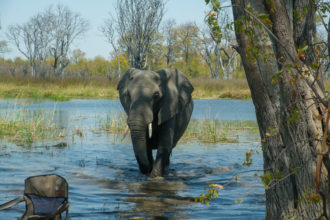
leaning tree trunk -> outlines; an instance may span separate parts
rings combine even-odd
[[[328,175],[329,167],[322,166],[320,191],[318,192],[315,185],[317,157],[321,147],[320,139],[322,138],[325,128],[326,109],[318,102],[319,98],[324,98],[324,94],[316,82],[313,90],[309,85],[313,81],[313,76],[300,72],[308,70],[307,66],[312,64],[313,56],[300,57],[295,47],[298,44],[300,48],[312,42],[315,31],[315,21],[311,20],[315,13],[315,7],[311,7],[312,0],[266,0],[262,1],[244,0],[232,0],[235,28],[238,45],[238,51],[242,60],[255,107],[263,147],[264,167],[265,171],[263,181],[266,186],[266,219],[317,219],[324,216],[328,219],[330,215]],[[298,12],[304,11],[307,4],[308,14],[300,19],[292,19],[293,11]],[[264,19],[262,24],[255,18],[266,14],[270,16]],[[264,26],[268,26],[272,33],[265,31]]]

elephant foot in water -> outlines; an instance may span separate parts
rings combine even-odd
[[[151,178],[159,177],[163,176],[165,170],[169,165],[169,155],[164,155],[166,156],[158,156],[153,167],[151,172],[149,176]]]

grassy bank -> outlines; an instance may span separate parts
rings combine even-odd
[[[74,98],[84,98],[107,99],[118,99],[118,93],[116,89],[118,81],[118,79],[110,80],[104,77],[68,78],[42,78],[20,77],[8,77],[0,76],[0,98],[33,98],[50,99],[62,101]],[[198,99],[230,98],[235,99],[250,99],[250,92],[245,79],[226,80],[200,79],[190,79],[195,89],[193,93],[193,98]]]
[[[20,77],[8,77],[0,76],[0,98],[33,98],[50,99],[62,101],[74,98],[112,99],[118,99],[118,93],[116,89],[118,81],[118,79],[109,80],[105,77],[53,78],[42,78]],[[217,80],[206,78],[189,79],[194,86],[193,99],[217,99],[221,98],[226,99],[251,99],[251,95],[246,79]],[[330,91],[330,80],[325,80],[325,90]]]
[[[219,80],[209,79],[211,78],[202,79],[196,78],[198,79],[192,79],[190,80],[194,87],[193,98],[198,99],[220,99],[218,98],[227,99],[251,99],[251,95],[246,79]]]
[[[20,77],[0,77],[0,98],[33,98],[50,99],[62,101],[71,99],[72,98],[95,98],[106,99],[104,98],[114,99],[118,98],[116,87],[118,80],[113,80],[111,81],[106,78],[92,77],[94,78],[42,78]]]

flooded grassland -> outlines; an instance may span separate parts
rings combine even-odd
[[[265,215],[265,206],[264,187],[258,178],[254,177],[254,172],[245,172],[249,170],[262,170],[262,155],[254,152],[260,151],[260,140],[256,127],[254,108],[250,101],[228,100],[195,100],[195,107],[190,125],[185,135],[173,151],[169,170],[163,180],[150,180],[139,172],[128,134],[123,140],[125,129],[125,117],[119,101],[99,100],[74,100],[63,102],[45,101],[39,102],[26,99],[9,99],[0,101],[1,124],[0,129],[1,142],[0,149],[0,170],[2,178],[0,185],[0,204],[23,195],[24,179],[30,176],[51,173],[55,173],[66,178],[69,184],[70,219],[155,219],[160,216],[164,219],[263,219]],[[219,191],[219,197],[207,205],[195,202],[195,198],[206,192],[207,186],[213,183],[224,185],[224,189]],[[0,212],[0,219],[14,219],[21,216],[25,209],[24,203],[14,208]],[[253,148],[252,163],[250,167],[242,166],[247,152]]]

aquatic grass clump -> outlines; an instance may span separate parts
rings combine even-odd
[[[234,136],[230,136],[228,132],[219,128],[218,124],[215,120],[205,119],[200,120],[196,119],[191,119],[191,120],[183,136],[181,141],[197,140],[202,142],[205,143],[236,143],[238,142],[238,138]]]
[[[123,114],[113,114],[109,112],[107,114],[105,119],[101,118],[98,121],[97,128],[98,126],[97,130],[102,131],[109,133],[116,134],[124,134],[127,129],[127,123],[126,125],[127,118],[126,114],[122,113]]]
[[[244,130],[249,131],[257,131],[257,123],[254,121],[223,121],[215,119],[191,119],[191,120],[182,138],[182,141],[197,140],[206,143],[238,143],[238,136],[234,131],[240,131]]]
[[[19,145],[26,145],[31,146],[35,142],[49,140],[53,140],[57,138],[59,133],[59,129],[57,129],[53,121],[54,111],[47,113],[42,110],[33,111],[22,107],[18,109],[15,106],[13,109],[9,109],[5,112],[0,115],[0,138],[10,142],[13,142]]]
[[[222,128],[223,129],[229,131],[236,131],[234,130],[245,131],[258,132],[258,126],[257,121],[253,120],[221,120],[223,121],[218,121],[218,122]]]
[[[257,123],[254,121],[225,121],[210,119],[191,119],[191,120],[185,132],[180,141],[190,141],[195,140],[200,141],[204,143],[238,143],[238,136],[234,131],[250,131],[254,132],[257,131]],[[105,118],[100,117],[96,125],[96,131],[106,132],[113,134],[123,134],[129,131],[126,124],[127,118],[126,114],[123,113],[119,114],[115,114],[108,112]]]

